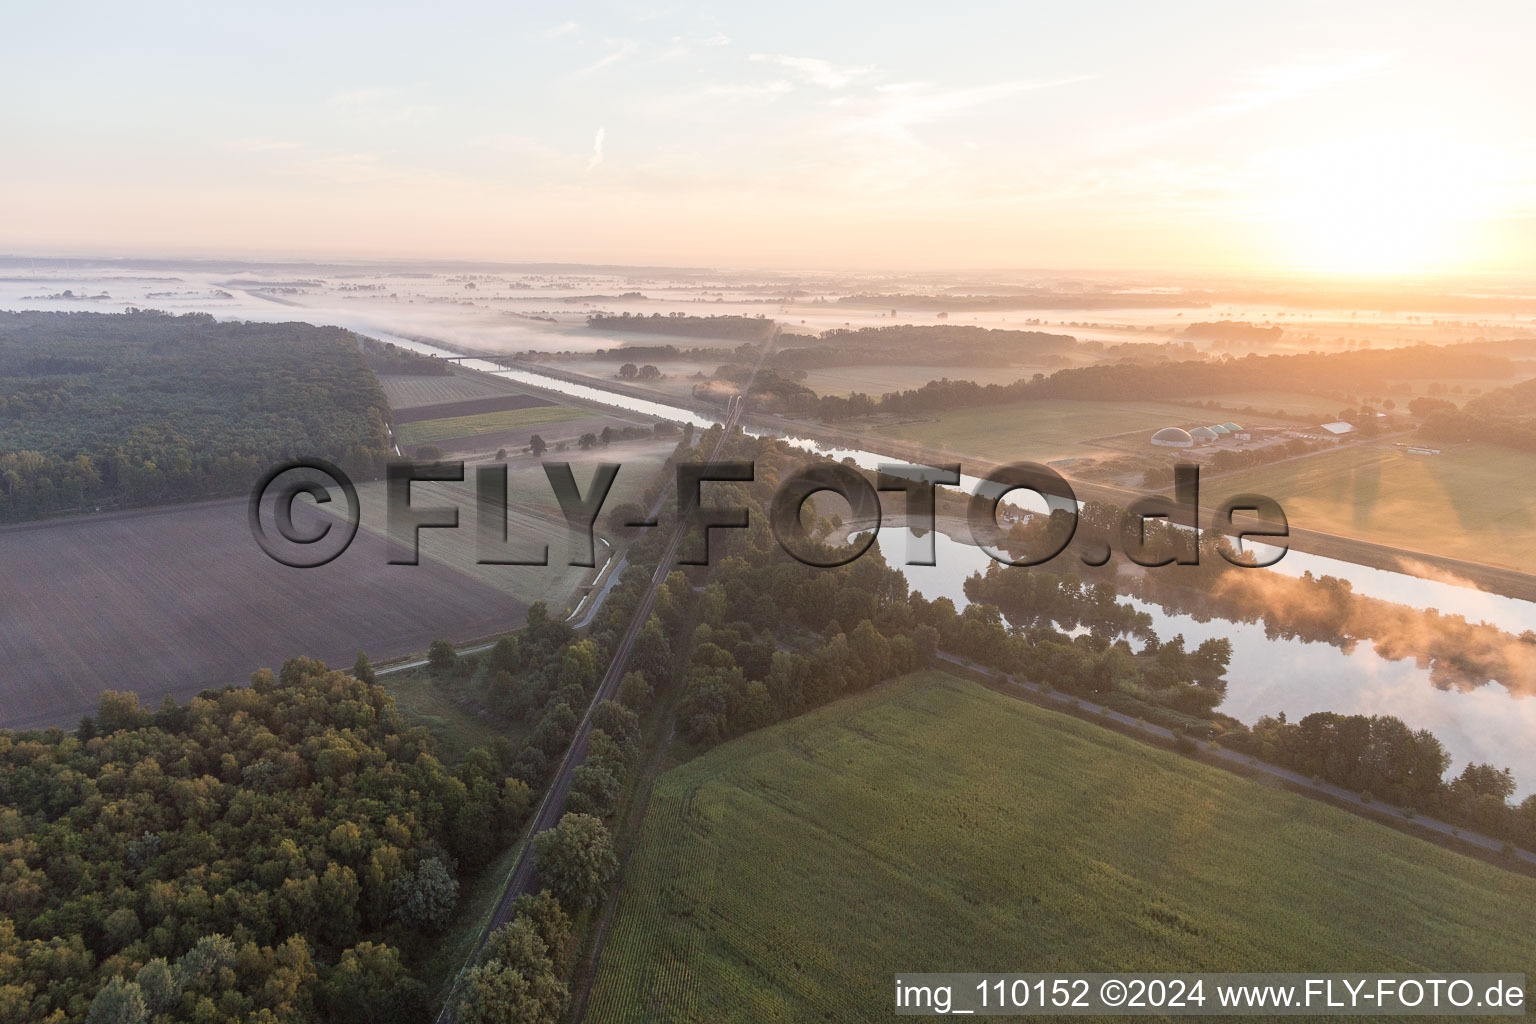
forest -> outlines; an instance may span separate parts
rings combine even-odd
[[[1472,398],[1459,409],[1449,400],[1428,398],[1414,400],[1416,411],[1426,415],[1420,433],[1428,439],[1439,442],[1478,441],[1536,452],[1536,378]]]
[[[0,1021],[258,1020],[415,1021],[423,1018],[426,994],[410,970],[455,908],[460,878],[480,869],[510,837],[530,804],[530,787],[505,773],[502,751],[476,750],[452,772],[437,759],[425,729],[406,729],[391,699],[377,686],[303,658],[255,674],[250,683],[146,711],[131,694],[108,693],[79,729],[0,735]]]
[[[353,334],[341,329],[298,324],[222,323],[207,314],[172,315],[134,309],[123,314],[0,312],[0,522],[66,513],[244,493],[268,467],[297,455],[325,458],[360,478],[376,475],[389,453],[388,404]]]
[[[374,373],[382,375],[412,375],[445,376],[451,373],[449,361],[440,357],[423,354],[401,347],[393,343],[358,335],[357,340],[367,365]]]

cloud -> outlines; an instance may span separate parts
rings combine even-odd
[[[585,169],[590,172],[603,162],[604,154],[605,128],[601,126],[596,130],[591,154]]]
[[[547,30],[542,34],[546,38],[554,38],[570,34],[578,31],[580,27],[579,23],[573,20],[569,20]]]
[[[333,94],[326,99],[327,104],[333,106],[356,106],[374,103],[398,94],[399,90],[391,88],[370,87],[346,90]]]
[[[871,66],[840,66],[823,59],[769,54],[753,54],[749,58],[755,62],[769,63],[785,69],[805,83],[829,89],[841,89],[874,73],[876,69]]]
[[[240,139],[227,142],[224,148],[232,152],[252,154],[296,150],[300,148],[298,143],[285,140],[259,139]]]
[[[578,70],[575,74],[579,77],[592,74],[623,60],[637,51],[639,44],[633,40],[626,39],[614,40],[604,40],[610,48],[609,52],[594,62]]]
[[[1256,69],[1248,73],[1240,86],[1222,101],[1148,124],[1130,134],[1135,140],[1238,117],[1289,102],[1350,82],[1383,74],[1391,60],[1389,54],[1367,53],[1336,61],[1305,61]]]
[[[401,123],[435,112],[438,108],[433,104],[418,102],[406,102],[410,91],[399,88],[380,88],[373,87],[347,90],[333,94],[326,99],[327,105],[343,110],[350,116],[378,123]]]
[[[847,159],[848,185],[857,190],[891,191],[912,185],[954,168],[955,162],[950,152],[928,144],[915,129],[971,114],[991,104],[1029,92],[1055,88],[1093,79],[1093,74],[1038,81],[1006,81],[979,86],[945,89],[926,82],[887,83],[860,94],[840,94],[828,102],[833,116],[822,131],[834,139]]]

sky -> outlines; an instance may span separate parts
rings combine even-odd
[[[751,267],[941,269],[982,267],[1240,271],[1299,270],[1348,275],[1536,270],[1535,6],[1525,1],[1451,5],[1403,2],[997,4],[813,3],[768,4],[347,4],[68,3],[13,5],[0,41],[0,253],[525,259]]]

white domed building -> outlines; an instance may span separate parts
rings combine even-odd
[[[1192,447],[1194,443],[1191,433],[1181,428],[1169,426],[1159,430],[1151,437],[1151,444],[1159,447],[1182,448]]]

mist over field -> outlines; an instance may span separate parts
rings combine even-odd
[[[95,4],[17,8],[0,41],[0,933],[0,1024],[798,1024],[999,1008],[1034,1014],[1065,991],[1092,1015],[1229,1009],[1488,1015],[1526,995],[1536,877],[1536,173],[1528,3],[1239,5],[706,7],[295,5],[254,9]],[[1432,1005],[1316,1003],[1336,978],[1427,988]],[[1451,1007],[1429,983],[1463,976],[1473,1002]]]

